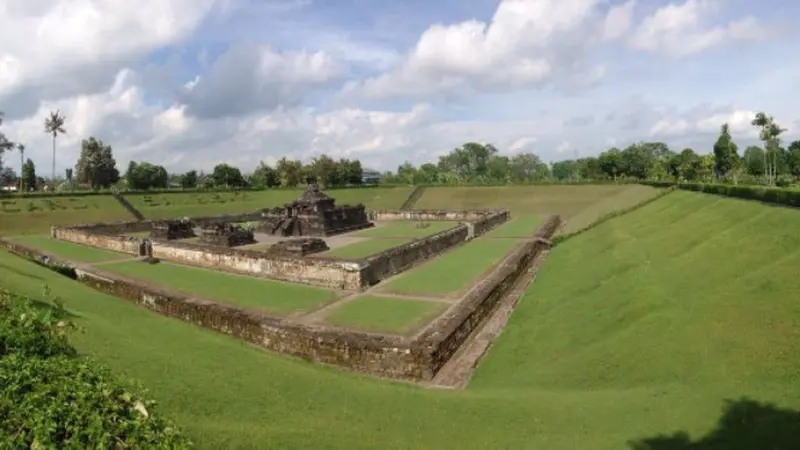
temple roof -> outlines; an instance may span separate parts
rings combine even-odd
[[[331,201],[334,199],[321,191],[316,183],[309,183],[307,188],[304,192],[297,200],[298,203],[314,204],[327,201]]]

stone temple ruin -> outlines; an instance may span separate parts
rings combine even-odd
[[[158,239],[175,240],[191,238],[196,237],[192,222],[187,218],[177,220],[173,220],[157,221],[152,223],[151,237]]]
[[[278,255],[300,257],[329,250],[327,243],[322,238],[297,238],[295,239],[283,240],[271,246],[266,252],[271,255]]]
[[[284,236],[317,236],[322,237],[374,226],[368,219],[364,204],[336,206],[333,198],[320,191],[319,187],[314,182],[310,181],[307,190],[296,200],[281,207],[264,210],[261,218],[260,231],[273,235]]]
[[[201,226],[200,242],[211,245],[230,247],[252,244],[256,243],[254,236],[253,230],[244,228],[240,226],[224,222],[216,222],[207,224]]]

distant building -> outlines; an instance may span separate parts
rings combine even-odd
[[[378,184],[381,178],[380,172],[375,171],[362,171],[362,184]]]

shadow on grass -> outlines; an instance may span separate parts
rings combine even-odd
[[[44,278],[34,275],[27,273],[12,266],[5,264],[0,263],[0,270],[5,270],[24,277],[44,282]]]
[[[779,408],[771,404],[758,402],[744,398],[739,400],[726,402],[724,412],[715,429],[704,436],[692,441],[686,432],[680,432],[670,435],[662,435],[635,441],[629,443],[631,450],[793,450],[800,449],[800,411]]]

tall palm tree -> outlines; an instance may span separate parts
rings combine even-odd
[[[61,115],[58,110],[54,112],[51,111],[49,116],[45,118],[44,124],[45,132],[52,136],[53,149],[52,164],[52,178],[51,183],[55,184],[55,167],[56,145],[56,139],[59,134],[66,134],[66,131],[64,127],[65,121],[65,116]]]
[[[24,144],[20,143],[16,144],[16,148],[20,155],[20,170],[19,189],[19,193],[23,192],[23,184],[22,169],[24,165],[24,154],[26,147]]]

